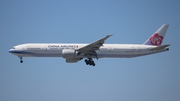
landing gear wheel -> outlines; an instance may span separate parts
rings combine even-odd
[[[88,63],[88,60],[86,58],[85,61],[86,65],[90,65]]]
[[[18,57],[20,58],[20,63],[23,63],[22,57]]]
[[[91,65],[94,66],[95,66],[95,65],[94,61],[91,61]]]
[[[87,65],[89,65],[92,66],[90,65],[95,66],[95,64],[93,60],[91,59],[93,58],[88,58],[90,59],[85,59],[86,66]]]
[[[91,64],[94,66],[95,66],[95,63]]]

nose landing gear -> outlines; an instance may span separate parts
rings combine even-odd
[[[85,59],[86,66],[87,65],[89,65],[92,66],[90,65],[95,66],[95,64],[93,60],[91,59],[93,58],[88,58],[90,59]]]
[[[23,63],[22,57],[20,57],[20,63]]]

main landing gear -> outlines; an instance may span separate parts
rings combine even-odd
[[[89,65],[92,66],[90,65],[95,66],[95,64],[93,60],[91,59],[93,58],[87,58],[89,59],[85,59],[86,66],[87,65]]]
[[[20,63],[23,63],[22,57],[20,57]]]

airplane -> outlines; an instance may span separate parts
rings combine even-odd
[[[165,36],[167,30],[169,26],[168,24],[164,24],[148,39],[142,44],[104,44],[106,39],[113,35],[111,34],[106,36],[96,41],[89,44],[69,43],[30,43],[18,45],[9,50],[9,54],[10,53],[19,57],[20,59],[20,63],[23,63],[23,57],[63,57],[66,61],[66,63],[75,63],[85,58],[84,62],[85,60],[86,65],[95,66],[93,59],[106,58],[129,58],[136,57],[153,54],[167,51],[170,49],[167,47],[171,45],[169,44],[161,45]]]

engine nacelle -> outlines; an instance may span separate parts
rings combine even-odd
[[[66,58],[66,63],[75,63],[79,61],[79,59],[77,58]]]
[[[74,50],[66,49],[68,50],[64,49],[66,50],[62,50],[62,54],[63,58],[75,58],[76,56],[76,51]]]

